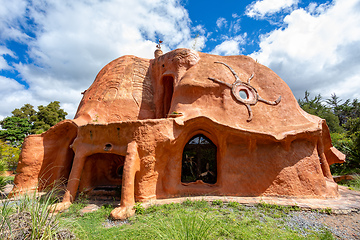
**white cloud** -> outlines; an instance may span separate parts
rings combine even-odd
[[[295,5],[300,1],[298,0],[259,0],[252,3],[246,7],[246,11],[245,14],[250,17],[255,18],[264,18],[265,16],[274,14],[283,10],[288,9]]]
[[[12,67],[8,65],[7,61],[5,60],[4,55],[8,55],[12,57],[13,58],[15,58],[15,56],[13,52],[5,47],[0,45],[0,69],[9,70],[13,69],[12,68]]]
[[[0,105],[0,109],[8,109],[8,112],[2,111],[0,113],[0,120],[7,116],[9,111],[9,113],[20,105],[21,106],[22,106],[24,102],[25,104],[27,99],[31,99],[32,101],[30,94],[25,90],[24,86],[20,84],[16,81],[12,79],[7,78],[0,76],[0,94],[1,98]]]
[[[216,22],[216,25],[219,30],[226,30],[231,35],[233,35],[237,33],[241,30],[240,21],[241,19],[239,18],[241,17],[236,14],[232,14],[232,19],[229,21],[222,17],[219,17]]]
[[[242,35],[239,35],[233,38],[226,38],[222,43],[218,45],[210,52],[211,54],[220,55],[226,55],[224,56],[231,55],[238,55],[242,52],[241,51],[240,45],[246,44],[245,43],[246,34]]]
[[[261,63],[266,65],[276,72],[280,77],[286,81],[294,93],[297,98],[303,97],[305,90],[309,90],[313,94],[317,94],[321,93],[324,97],[329,97],[331,93],[337,93],[342,98],[355,98],[359,97],[360,82],[360,17],[359,13],[360,9],[360,2],[357,0],[337,0],[331,4],[321,5],[316,7],[312,6],[306,10],[302,9],[296,10],[284,18],[285,27],[274,31],[262,37],[260,45],[260,51],[251,55]]]
[[[194,40],[191,36],[191,23],[187,11],[175,0],[164,1],[144,0],[121,1],[115,0],[79,0],[75,1],[71,0],[54,1],[50,0],[36,1],[14,0],[0,0],[0,30],[1,38],[20,42],[28,46],[28,55],[33,62],[23,59],[19,64],[11,63],[30,87],[9,91],[0,85],[0,93],[8,92],[1,96],[0,116],[10,115],[11,111],[16,107],[20,107],[27,102],[35,106],[39,104],[46,104],[57,99],[69,114],[70,119],[74,116],[78,104],[81,98],[81,92],[90,86],[96,75],[102,67],[112,60],[123,55],[129,54],[152,59],[158,37],[164,41],[163,46],[164,51],[180,47],[190,47],[194,46]],[[195,48],[200,49],[205,46],[206,37],[201,35],[196,38]],[[9,69],[9,65],[1,56],[7,53],[0,51],[0,69]],[[2,81],[14,84],[14,79],[3,78]],[[195,26],[200,34],[204,33],[201,26]],[[0,42],[1,49],[6,49],[4,43]]]
[[[221,17],[219,17],[216,22],[217,27],[220,29],[224,26],[225,28],[227,25],[227,20],[225,18]]]

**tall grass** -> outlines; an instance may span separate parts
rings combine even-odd
[[[206,216],[206,214],[198,213],[193,214],[176,214],[174,218],[169,219],[165,220],[161,218],[159,218],[150,225],[153,229],[156,237],[160,239],[179,240],[183,240],[194,239],[192,240],[209,239],[213,234],[215,224],[216,225],[217,221]]]
[[[1,210],[0,239],[64,239],[59,235],[64,235],[59,223],[59,219],[60,215],[56,215],[48,210],[51,205],[58,203],[57,192],[59,190],[55,189],[49,191],[45,194],[41,194],[37,191],[19,196],[14,199],[8,199],[2,202]],[[70,239],[74,237],[73,235],[69,234]]]

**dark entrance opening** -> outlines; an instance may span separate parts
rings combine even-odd
[[[125,157],[120,155],[109,153],[97,153],[87,157],[82,174],[79,189],[80,193],[82,191],[87,192],[89,196],[93,195],[112,196],[119,197],[121,192],[124,162],[125,162]]]
[[[163,97],[163,114],[162,112],[163,118],[166,118],[169,113],[171,107],[171,103],[174,89],[174,80],[172,76],[164,76],[162,79],[163,86],[164,90]]]
[[[198,134],[191,138],[184,148],[182,159],[182,166],[181,181],[184,183],[194,182],[198,180],[201,180],[206,183],[212,184],[216,183],[217,179],[217,148],[215,144],[208,138],[201,134]]]

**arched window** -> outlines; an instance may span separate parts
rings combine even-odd
[[[217,148],[215,144],[211,142],[212,141],[200,133],[191,138],[184,148],[182,159],[182,166],[181,181],[185,183],[194,182],[198,180],[201,180],[206,183],[212,184],[216,183],[217,179]]]

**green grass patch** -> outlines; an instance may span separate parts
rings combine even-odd
[[[343,180],[337,183],[344,186],[346,186],[351,190],[353,190],[360,191],[360,174],[356,174],[354,178],[355,179],[349,180]]]
[[[139,204],[135,207],[136,210],[141,209],[139,213],[125,221],[113,221],[108,218],[113,207],[109,205],[101,207],[98,211],[81,215],[79,212],[83,206],[76,203],[72,205],[68,212],[62,214],[61,219],[66,222],[74,222],[76,223],[71,230],[76,234],[79,239],[333,239],[331,233],[325,229],[309,230],[298,230],[290,229],[286,224],[286,218],[288,213],[299,209],[295,208],[262,203],[253,207],[245,207],[235,202],[225,203],[221,201],[209,204],[206,200],[198,201],[193,201],[187,200],[182,203],[172,203],[159,206],[155,205],[145,209]]]
[[[1,237],[12,236],[22,236],[26,239],[68,239],[75,236],[71,232],[75,234],[78,239],[333,239],[331,232],[320,226],[315,229],[311,228],[304,228],[297,224],[297,218],[289,217],[292,212],[299,211],[299,207],[284,206],[269,204],[263,202],[253,206],[244,206],[236,202],[227,203],[220,200],[215,200],[210,203],[204,200],[194,201],[187,200],[182,203],[173,203],[162,205],[154,205],[146,209],[139,202],[135,206],[136,215],[124,221],[114,221],[109,218],[110,213],[114,208],[113,204],[104,205],[99,210],[88,213],[81,213],[81,209],[87,206],[88,202],[86,196],[79,196],[77,201],[66,211],[60,214],[53,215],[47,211],[49,206],[58,200],[53,191],[40,197],[35,194],[27,195],[15,202],[6,202],[0,207],[1,215],[0,233]],[[21,224],[21,218],[28,218],[27,226]],[[63,228],[71,231],[64,232]],[[65,236],[65,238],[59,238],[59,236]]]

